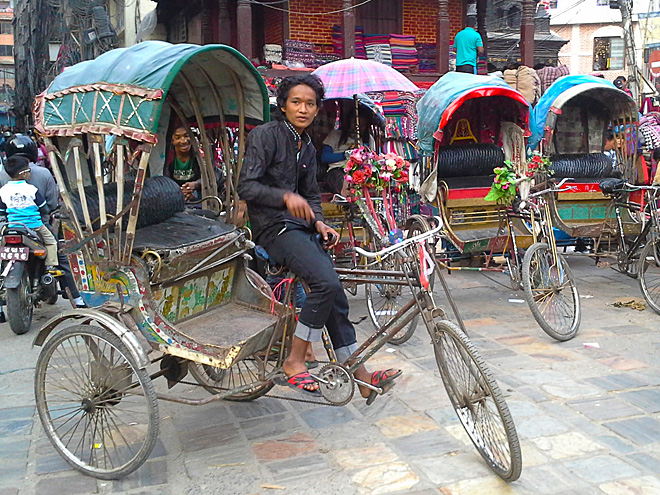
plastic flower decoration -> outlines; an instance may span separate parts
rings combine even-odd
[[[551,175],[555,172],[550,169],[550,160],[547,158],[541,157],[538,153],[534,153],[530,159],[527,164],[527,169],[525,173],[526,177],[532,178],[536,174],[541,173],[545,173]]]
[[[484,199],[488,201],[494,201],[499,204],[510,205],[516,197],[516,175],[512,163],[508,160],[504,162],[502,167],[497,167],[494,169],[495,177],[490,190]]]
[[[345,179],[349,185],[349,191],[352,196],[359,196],[363,194],[365,188],[380,191],[386,188],[393,187],[397,191],[401,190],[401,185],[407,182],[409,177],[408,172],[410,164],[401,157],[394,153],[380,154],[375,153],[364,147],[359,147],[351,153],[344,169]]]

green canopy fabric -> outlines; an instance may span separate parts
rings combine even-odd
[[[157,41],[147,41],[134,46],[112,50],[91,61],[82,62],[64,70],[37,99],[35,106],[35,119],[37,130],[48,136],[70,136],[82,133],[109,133],[149,142],[156,142],[158,125],[163,105],[167,101],[181,108],[187,119],[194,123],[196,103],[206,124],[220,121],[220,115],[228,122],[237,122],[242,110],[246,123],[256,125],[269,120],[268,94],[262,78],[250,62],[235,49],[222,45],[173,44]]]

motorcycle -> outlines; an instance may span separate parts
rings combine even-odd
[[[18,335],[26,333],[30,329],[34,308],[42,301],[52,305],[56,303],[58,296],[56,277],[62,273],[51,273],[46,270],[46,247],[38,234],[23,224],[13,224],[3,228],[0,240],[0,304],[6,305],[6,318],[12,331]]]

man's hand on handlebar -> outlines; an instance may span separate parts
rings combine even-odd
[[[288,192],[284,194],[283,200],[289,212],[295,217],[300,218],[304,218],[307,222],[311,222],[315,218],[315,214],[306,200],[301,196],[293,192]]]
[[[338,243],[339,239],[339,234],[332,228],[326,225],[323,221],[318,221],[314,224],[317,230],[321,236],[324,242],[323,243],[324,248],[329,249],[333,247]]]

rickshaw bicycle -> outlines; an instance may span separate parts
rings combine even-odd
[[[449,271],[506,272],[509,276],[513,290],[523,289],[526,301],[536,321],[547,334],[556,339],[567,340],[575,336],[580,322],[580,303],[572,276],[551,238],[552,224],[546,204],[554,189],[546,189],[540,194],[532,195],[523,211],[514,211],[504,205],[485,200],[494,179],[493,170],[507,162],[516,175],[524,177],[527,171],[525,139],[529,132],[528,121],[529,106],[523,96],[500,79],[466,74],[450,73],[440,78],[418,103],[420,144],[423,155],[418,171],[422,182],[420,193],[428,202],[433,202],[444,222],[444,234],[447,240],[438,245],[438,263]],[[478,259],[480,266],[455,266]],[[557,309],[557,304],[568,305],[560,313]],[[564,293],[571,296],[565,300],[557,299]],[[522,254],[526,249],[527,271]]]
[[[34,115],[39,130],[44,136],[64,203],[63,225],[74,278],[91,309],[68,310],[46,323],[33,342],[42,348],[36,365],[35,390],[37,410],[46,434],[58,453],[76,470],[99,479],[119,479],[144,464],[154,447],[159,429],[158,399],[198,406],[220,400],[250,401],[269,393],[286,357],[296,324],[295,283],[289,284],[284,304],[274,300],[264,280],[246,266],[252,244],[246,231],[230,223],[238,218],[236,187],[248,127],[268,119],[268,97],[260,76],[245,58],[230,47],[145,42],[132,47],[110,51],[95,60],[79,64],[62,73],[38,99]],[[518,478],[522,469],[520,447],[510,413],[496,382],[468,338],[445,317],[421,276],[420,256],[426,257],[425,241],[437,235],[439,227],[376,252],[358,251],[366,258],[380,260],[398,257],[400,269],[396,272],[368,269],[341,275],[359,284],[380,278],[412,288],[414,296],[381,330],[376,332],[344,363],[335,362],[328,336],[323,337],[330,358],[316,375],[325,404],[341,406],[352,399],[356,383],[352,372],[413,319],[420,316],[430,332],[439,369],[452,404],[477,450],[493,471],[508,482]],[[146,177],[151,155],[167,129],[168,112],[174,112],[190,134],[202,170],[203,210],[186,210],[182,191],[174,181],[160,176]],[[214,200],[212,138],[206,127],[216,131],[217,143],[224,157],[228,181],[228,201]],[[202,399],[157,391],[153,380],[164,376],[169,388],[183,383],[188,373],[212,395]],[[239,145],[234,155],[227,136],[230,125]],[[369,384],[359,383],[381,395],[387,391]],[[193,118],[202,143],[190,132]]]
[[[641,291],[647,303],[656,313],[660,314],[660,220],[658,206],[658,201],[660,197],[660,186],[639,186],[629,183],[622,179],[606,179],[599,184],[602,193],[611,197],[611,206],[614,210],[616,222],[614,226],[603,227],[603,233],[608,231],[608,239],[616,239],[618,264],[626,274],[639,279]],[[626,228],[622,214],[622,210],[628,212],[631,218],[637,218],[641,227],[638,231],[632,232]],[[630,194],[641,190],[644,195],[644,203],[640,204],[630,200]],[[600,247],[600,238],[596,241],[595,248],[596,254]]]

